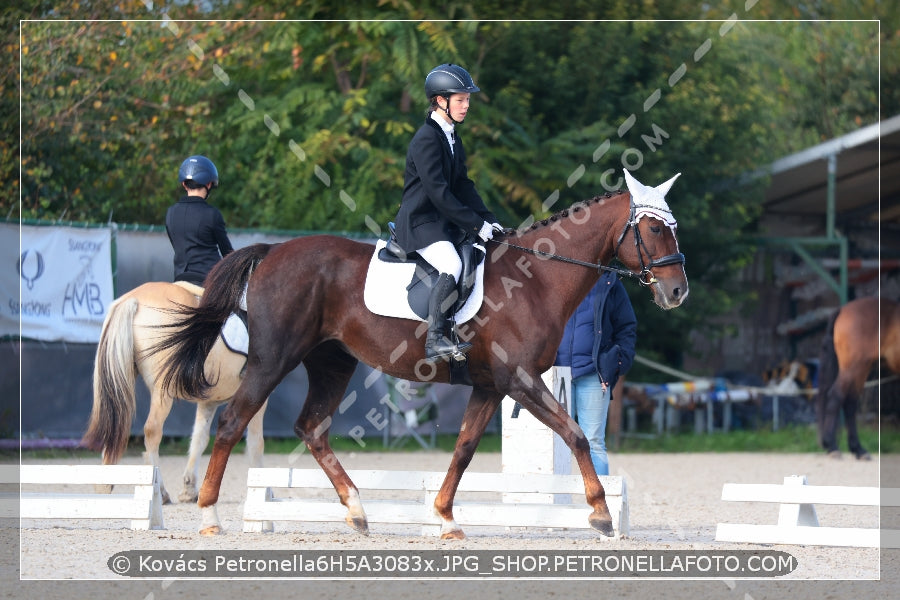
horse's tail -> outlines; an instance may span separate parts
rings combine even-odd
[[[103,324],[96,354],[93,375],[93,404],[88,428],[80,443],[85,447],[102,452],[103,464],[116,464],[126,449],[135,411],[136,358],[134,352],[133,320],[139,306],[138,299],[130,298],[113,303]]]
[[[834,344],[834,324],[840,312],[838,309],[829,319],[820,349],[817,377],[816,412],[816,418],[820,444],[821,444],[825,415],[825,411],[828,392],[836,380],[839,370],[837,356]]]
[[[215,383],[208,380],[204,369],[205,361],[215,342],[223,324],[231,314],[240,310],[240,302],[252,272],[275,245],[259,243],[234,251],[218,262],[208,275],[204,283],[204,293],[197,308],[183,306],[173,311],[176,316],[175,322],[161,327],[171,328],[172,333],[165,336],[151,351],[172,350],[162,367],[163,386],[176,397],[204,398]]]

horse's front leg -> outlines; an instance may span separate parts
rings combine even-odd
[[[590,456],[589,442],[581,429],[563,408],[548,389],[540,377],[530,375],[520,369],[514,379],[510,395],[540,421],[561,437],[566,444],[572,451],[583,477],[587,504],[594,509],[589,518],[589,524],[604,535],[612,537],[614,533],[612,518],[605,499],[605,491],[600,482]]]
[[[214,403],[201,401],[197,403],[195,418],[188,455],[188,460],[182,477],[183,487],[179,495],[179,502],[196,502],[198,498],[197,482],[198,478],[198,462],[209,442],[211,421],[218,405]]]
[[[241,438],[249,422],[265,402],[271,388],[260,392],[253,391],[253,386],[248,384],[249,376],[244,381],[219,418],[218,427],[205,477],[198,495],[198,505],[201,510],[201,519],[200,534],[207,536],[215,535],[221,532],[221,525],[217,513],[216,506],[227,462],[234,447]]]
[[[465,534],[455,521],[453,514],[453,502],[460,481],[473,456],[487,425],[499,406],[502,395],[496,392],[475,387],[467,405],[448,471],[434,502],[435,512],[441,520],[441,539],[465,539]]]

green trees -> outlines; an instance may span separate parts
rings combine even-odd
[[[212,196],[230,227],[377,233],[395,214],[401,193],[406,144],[426,112],[421,83],[430,68],[444,61],[464,64],[482,88],[461,131],[469,155],[470,172],[484,198],[508,226],[541,217],[616,184],[625,165],[653,184],[683,173],[670,195],[692,284],[690,309],[663,315],[636,302],[643,330],[671,340],[657,349],[668,360],[675,361],[685,333],[741,301],[732,275],[754,252],[746,237],[757,214],[761,190],[722,184],[777,158],[899,112],[900,97],[894,85],[898,61],[878,63],[881,55],[897,55],[896,26],[874,21],[843,22],[840,18],[871,19],[884,3],[860,1],[844,13],[817,3],[772,6],[740,2],[738,9],[691,14],[680,2],[572,3],[556,15],[536,3],[519,3],[513,14],[499,2],[417,8],[399,0],[380,2],[378,8],[350,10],[324,2],[275,2],[260,8],[249,3],[209,1],[197,4],[101,0],[90,2],[33,2],[24,8],[2,8],[3,23],[9,26],[4,52],[21,56],[21,138],[8,128],[0,149],[0,212],[11,217],[161,224],[166,208],[177,196],[176,168],[187,154],[203,153],[219,166],[222,187]],[[6,127],[16,111],[15,73],[8,69],[0,95]],[[652,11],[681,21],[505,21],[509,18],[629,19],[653,16]]]

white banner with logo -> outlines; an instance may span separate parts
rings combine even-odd
[[[114,297],[111,258],[111,230],[107,228],[82,228],[47,226],[20,226],[13,224],[0,224],[0,248],[3,256],[18,258],[6,261],[0,273],[0,334],[18,336],[22,337],[47,341],[97,342],[106,312]]]

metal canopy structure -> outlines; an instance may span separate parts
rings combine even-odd
[[[848,237],[853,231],[863,231],[875,256],[880,256],[882,251],[900,254],[900,235],[880,236],[881,231],[895,231],[900,224],[900,114],[891,118],[777,160],[750,177],[770,176],[770,183],[765,196],[762,224],[767,236],[763,241],[768,245],[788,245],[838,293],[842,304],[847,301]],[[840,272],[837,280],[807,251],[811,247],[837,248]]]
[[[771,177],[771,185],[765,197],[765,212],[776,218],[787,217],[814,217],[826,214],[830,167],[834,161],[834,216],[839,227],[842,222],[865,220],[900,223],[900,115],[896,116],[775,161],[765,170]],[[879,217],[879,198],[881,202]]]

